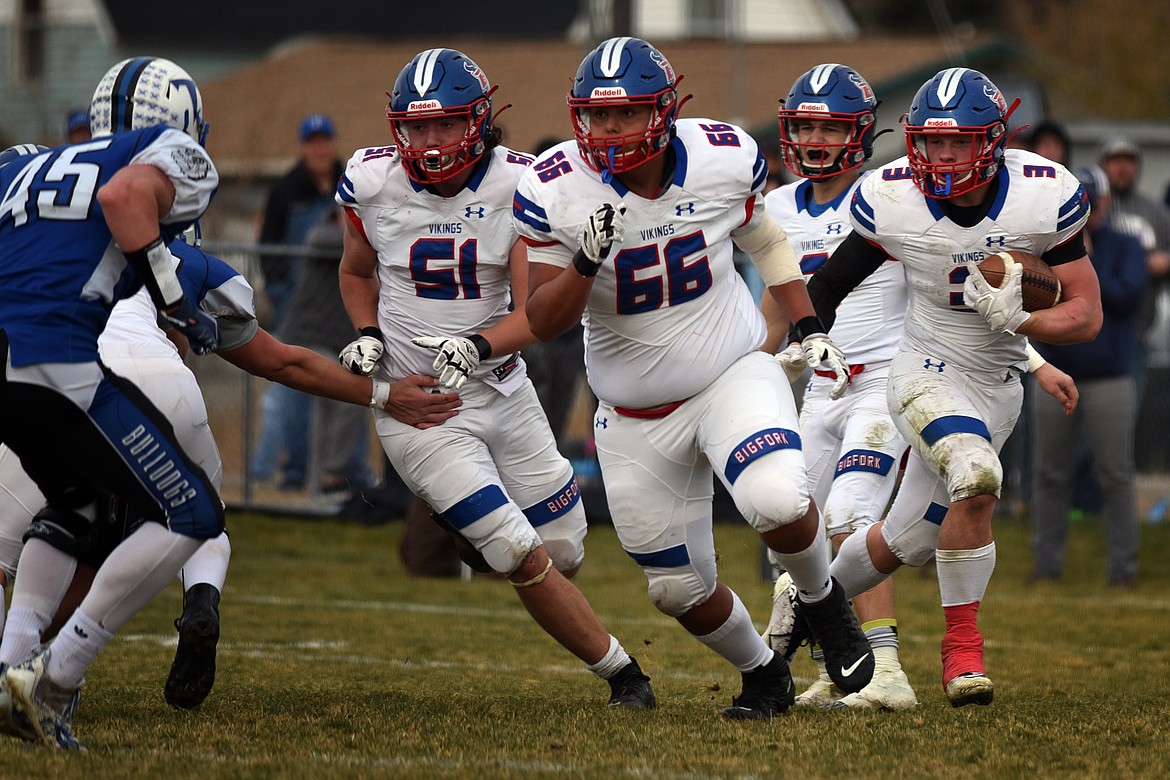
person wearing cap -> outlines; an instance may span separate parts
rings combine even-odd
[[[65,128],[66,143],[70,144],[85,141],[91,139],[91,133],[89,125],[89,115],[88,108],[78,108],[72,110],[67,114]]]
[[[308,232],[333,210],[333,192],[344,169],[336,147],[336,127],[330,116],[314,112],[303,119],[296,130],[301,152],[298,161],[271,189],[264,212],[259,241],[261,245],[304,246]],[[279,385],[267,388],[261,403],[261,427],[257,447],[250,465],[251,477],[261,480],[273,479],[278,468],[282,470],[281,489],[297,490],[306,487],[309,466],[310,397]],[[271,308],[266,327],[284,339],[283,329],[304,261],[301,254],[263,253],[260,258],[264,294]]]
[[[1084,235],[1087,252],[1099,279],[1104,319],[1099,335],[1093,342],[1065,345],[1033,344],[1044,358],[1073,377],[1080,392],[1079,404],[1069,417],[1039,394],[1031,396],[1031,412],[1034,418],[1032,511],[1034,568],[1029,579],[1034,582],[1060,579],[1065,556],[1073,478],[1077,459],[1068,456],[1077,449],[1078,434],[1086,437],[1103,498],[1101,518],[1107,549],[1107,581],[1111,586],[1131,588],[1136,583],[1139,533],[1135,494],[1134,429],[1136,406],[1133,356],[1139,341],[1138,325],[1142,299],[1148,283],[1145,253],[1138,239],[1117,229],[1109,220],[1111,192],[1105,174],[1096,167],[1075,170],[1092,208]]]

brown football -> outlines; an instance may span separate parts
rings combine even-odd
[[[1049,265],[1037,256],[1023,251],[1011,250],[989,256],[978,264],[979,270],[989,284],[998,288],[1003,282],[1005,264],[1003,255],[1010,255],[1013,260],[1023,266],[1021,287],[1024,311],[1033,312],[1050,308],[1059,302],[1061,291],[1060,283]]]

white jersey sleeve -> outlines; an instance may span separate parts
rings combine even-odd
[[[866,178],[857,192],[850,211],[854,229],[903,264],[910,292],[910,306],[902,347],[937,356],[964,368],[988,371],[1025,366],[1024,337],[993,331],[978,313],[964,305],[963,284],[972,265],[1001,250],[1021,250],[1040,256],[1075,236],[1085,225],[1089,208],[1078,181],[1061,166],[1029,152],[1008,149],[983,216],[969,228],[950,220],[939,200],[927,198],[914,185],[906,157],[898,159]]]
[[[410,180],[394,147],[358,150],[350,160],[337,189],[337,201],[350,212],[370,246],[377,252],[379,285],[378,320],[387,348],[381,365],[392,381],[414,373],[433,375],[434,351],[415,346],[410,339],[420,336],[470,336],[490,326],[508,313],[511,302],[509,254],[518,239],[511,216],[513,195],[520,176],[533,158],[503,147],[494,147],[475,169],[465,188],[452,197],[442,197]],[[521,385],[526,372],[518,353],[494,356],[482,362],[472,376],[508,395]]]
[[[610,261],[603,264],[595,280],[585,312],[587,372],[592,389],[600,399],[623,408],[647,409],[690,397],[706,387],[740,357],[760,347],[765,337],[764,322],[748,289],[734,269],[731,234],[751,219],[768,170],[755,142],[739,127],[706,119],[684,119],[677,122],[677,134],[669,149],[673,166],[669,181],[657,198],[645,199],[627,190],[617,177],[608,183],[586,165],[573,141],[548,150],[521,178],[513,207],[517,230],[533,252],[532,261],[567,266],[577,245],[579,231],[590,213],[601,203],[625,202],[624,242]]]
[[[164,224],[189,223],[199,218],[206,210],[217,188],[219,181],[218,173],[207,152],[193,139],[185,133],[174,129],[168,129],[132,159],[130,164],[146,164],[160,169],[172,183],[175,189],[175,198],[170,212],[160,221]]]

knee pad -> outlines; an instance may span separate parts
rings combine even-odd
[[[507,503],[490,512],[463,529],[460,533],[473,544],[493,570],[506,576],[512,574],[529,554],[541,546],[543,542],[515,504]]]
[[[34,538],[44,541],[67,555],[76,558],[81,548],[80,541],[89,534],[91,523],[87,518],[75,511],[50,506],[46,506],[35,515],[28,529],[22,537],[23,543]]]
[[[906,565],[914,567],[922,566],[933,557],[937,546],[941,520],[941,515],[936,523],[933,519],[920,518],[901,528],[892,527],[888,519],[882,528],[882,536],[891,552]],[[929,516],[937,505],[932,505]],[[945,508],[942,508],[942,515],[945,516]]]
[[[707,584],[692,565],[667,569],[646,570],[648,581],[648,594],[651,601],[658,610],[671,617],[677,618],[707,600],[714,591],[715,583]]]
[[[552,561],[555,568],[562,573],[575,572],[582,565],[584,558],[584,545],[568,539],[546,539],[543,543],[547,553]]]
[[[989,441],[976,434],[958,433],[940,439],[931,449],[946,480],[952,502],[980,495],[992,495],[998,498],[1001,490],[1003,474],[998,455]]]
[[[810,506],[810,497],[807,491],[801,491],[780,469],[772,467],[765,458],[743,472],[733,486],[732,494],[738,509],[756,531],[763,533],[794,522],[805,516]]]

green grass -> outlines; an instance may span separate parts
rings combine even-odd
[[[218,681],[206,704],[190,714],[166,707],[161,692],[173,652],[180,589],[173,586],[127,626],[92,667],[74,728],[90,752],[71,756],[0,737],[0,778],[275,778],[308,777],[507,778],[520,776],[601,778],[826,777],[1170,777],[1170,628],[1170,526],[1145,527],[1141,580],[1137,591],[1106,590],[1099,529],[1092,522],[1074,525],[1065,583],[1031,587],[1023,583],[1030,564],[1026,526],[1016,521],[997,521],[999,564],[982,613],[989,671],[998,687],[991,707],[949,708],[940,689],[938,647],[942,625],[935,580],[909,569],[896,575],[903,662],[922,704],[910,713],[795,711],[766,723],[723,722],[717,713],[740,688],[737,673],[649,605],[641,572],[620,550],[608,526],[590,530],[587,564],[577,581],[604,620],[653,678],[660,708],[648,713],[608,712],[606,687],[531,623],[507,583],[485,577],[466,582],[405,577],[396,554],[402,526],[371,527],[235,515],[231,520],[234,556],[225,595]],[[745,524],[716,526],[722,578],[740,593],[759,625],[767,620],[771,591],[758,578],[758,540]],[[803,689],[813,668],[803,653],[793,667]]]

